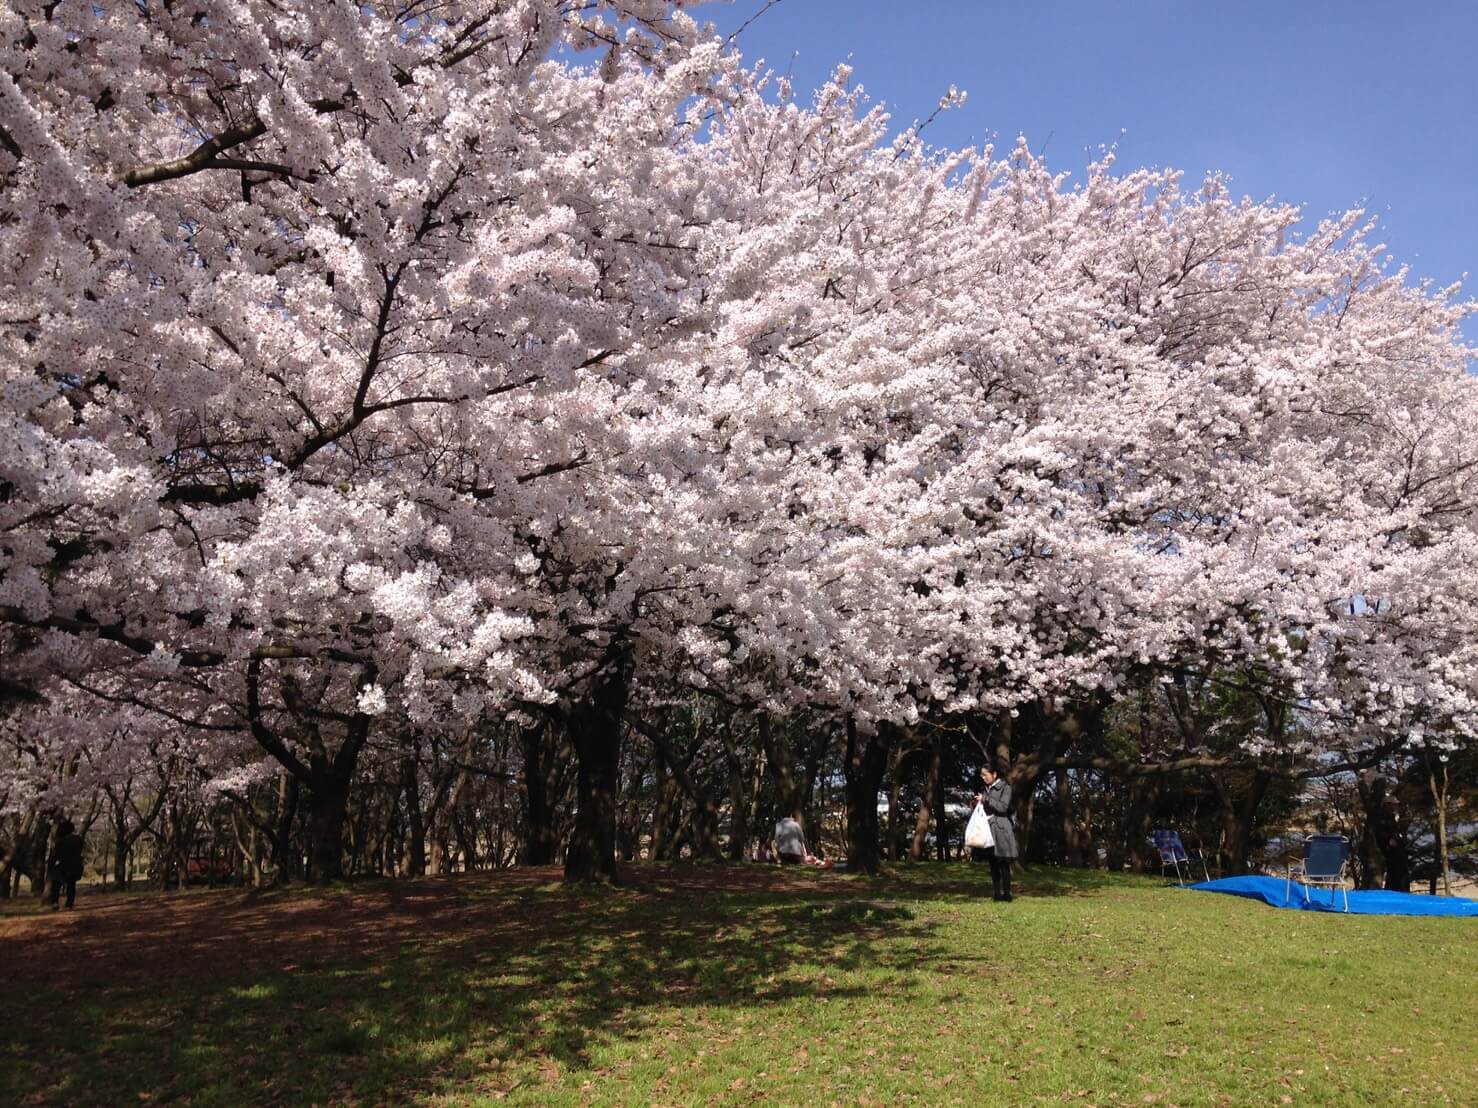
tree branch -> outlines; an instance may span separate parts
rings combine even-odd
[[[261,661],[253,657],[248,663],[246,674],[246,705],[248,722],[253,736],[260,745],[291,773],[312,790],[315,779],[308,769],[274,732],[267,727],[262,719],[259,687]]]
[[[226,129],[203,143],[183,158],[138,168],[124,174],[121,180],[129,189],[180,178],[206,169],[217,168],[216,159],[223,152],[265,135],[269,129],[261,119],[254,119],[247,123]]]
[[[165,504],[173,503],[198,505],[222,506],[253,499],[261,493],[262,485],[255,480],[230,484],[189,484],[174,486],[168,489],[160,500]]]

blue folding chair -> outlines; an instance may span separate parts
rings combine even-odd
[[[1334,890],[1338,888],[1343,897],[1344,911],[1348,912],[1347,868],[1351,854],[1351,843],[1345,836],[1332,834],[1317,834],[1309,837],[1304,844],[1302,861],[1289,863],[1285,896],[1291,896],[1291,885],[1296,876],[1302,885],[1316,887],[1327,887],[1331,889],[1330,908],[1334,907]]]
[[[1173,866],[1180,886],[1186,884],[1185,872],[1192,876],[1191,865],[1193,859],[1201,863],[1206,881],[1210,880],[1209,873],[1204,856],[1200,851],[1188,852],[1178,833],[1168,830],[1153,830],[1150,836],[1160,860],[1162,877],[1166,877],[1166,869]],[[1182,873],[1182,866],[1186,868]]]

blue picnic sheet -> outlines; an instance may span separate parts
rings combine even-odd
[[[1294,881],[1290,891],[1284,878],[1248,875],[1219,879],[1189,886],[1194,890],[1222,893],[1261,900],[1274,907],[1322,911],[1345,911],[1345,894],[1327,887],[1308,888]],[[1384,890],[1350,890],[1348,894],[1348,911],[1352,914],[1468,917],[1478,919],[1478,901],[1465,898],[1432,896]]]

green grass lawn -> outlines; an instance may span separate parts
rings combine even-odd
[[[1474,920],[1358,917],[1277,911],[1251,901],[1166,888],[1154,880],[1039,868],[1024,876],[1014,904],[991,903],[988,875],[971,866],[895,866],[881,879],[753,867],[637,867],[622,890],[566,890],[549,871],[358,885],[322,892],[94,898],[70,915],[0,914],[0,1104],[382,1104],[1124,1104],[1478,1104],[1478,926]]]

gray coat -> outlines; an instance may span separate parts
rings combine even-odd
[[[987,812],[994,844],[995,857],[1003,859],[1016,859],[1019,854],[1011,814],[1012,790],[1004,778],[998,778],[995,783],[987,787],[982,796],[982,802]]]

